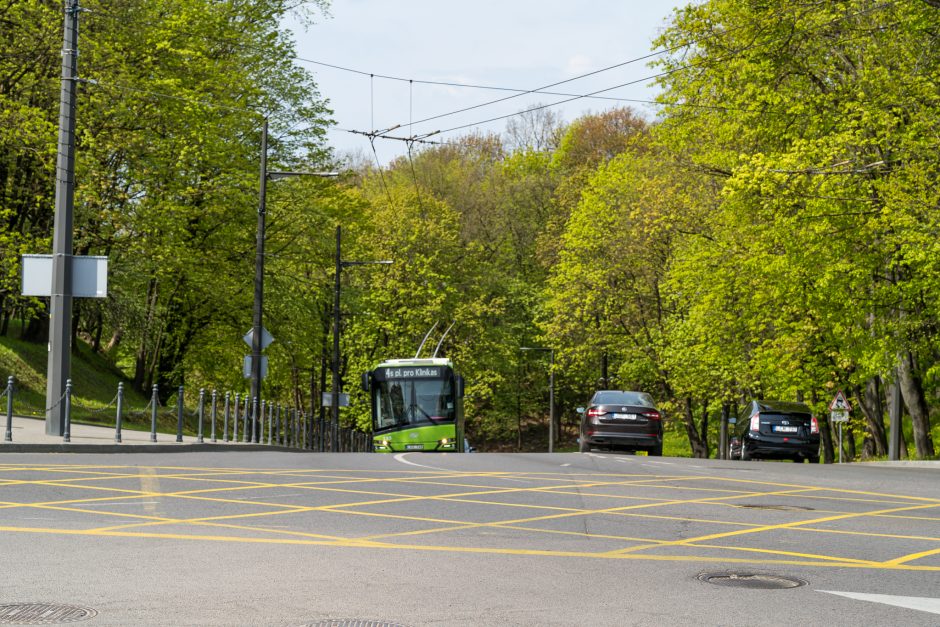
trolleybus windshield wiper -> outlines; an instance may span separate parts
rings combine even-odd
[[[409,407],[412,411],[416,410],[421,413],[424,417],[434,423],[445,421],[447,419],[444,417],[431,415],[419,405],[416,402]]]

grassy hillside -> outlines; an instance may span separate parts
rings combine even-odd
[[[124,382],[125,413],[124,418],[127,428],[149,428],[149,416],[145,420],[142,411],[150,400],[131,390],[129,382],[121,371],[102,356],[92,352],[87,345],[79,340],[77,350],[72,353],[71,379],[73,384],[72,389],[73,420],[98,424],[113,425],[115,420],[115,401],[119,382]],[[17,340],[18,330],[11,326],[8,336],[0,336],[0,390],[5,389],[9,375],[14,377],[14,411],[15,415],[43,417],[46,404],[47,345]],[[162,430],[170,431],[161,419]]]

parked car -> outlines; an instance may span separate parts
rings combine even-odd
[[[602,390],[594,394],[587,408],[578,408],[581,418],[579,448],[581,452],[586,452],[593,448],[599,448],[627,450],[646,450],[650,456],[662,456],[663,436],[662,417],[652,397],[648,393],[632,391]]]
[[[759,459],[790,459],[797,463],[801,463],[807,460],[811,463],[818,463],[820,438],[818,422],[807,405],[795,402],[754,400],[747,404],[738,417],[734,433],[730,441],[729,458],[742,460]]]

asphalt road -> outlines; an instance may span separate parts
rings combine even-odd
[[[658,458],[611,454],[443,455],[310,454],[241,451],[119,454],[3,454],[0,463],[0,606],[31,603],[88,609],[87,625],[311,625],[373,620],[375,625],[940,625],[940,469],[933,467],[844,466]],[[788,581],[797,587],[782,589],[760,588]]]

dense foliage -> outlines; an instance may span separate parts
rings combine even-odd
[[[675,12],[657,42],[660,112],[653,123],[624,107],[582,117],[565,126],[554,115],[525,115],[511,123],[505,136],[475,134],[412,150],[383,169],[361,164],[336,181],[307,177],[269,183],[265,325],[275,337],[264,395],[320,411],[318,399],[329,388],[335,228],[343,227],[343,260],[393,260],[393,265],[347,267],[342,274],[342,378],[353,399],[342,420],[368,429],[367,399],[356,391],[359,374],[383,358],[410,357],[434,323],[426,350],[454,358],[467,380],[468,430],[482,449],[544,449],[526,428],[546,420],[549,354],[519,351],[522,346],[554,348],[557,415],[563,443],[576,438],[577,408],[597,386],[646,389],[655,395],[695,456],[715,455],[717,417],[749,398],[802,399],[821,417],[825,459],[835,457],[825,405],[842,388],[856,404],[849,455],[885,455],[889,401],[901,394],[913,455],[935,456],[931,432],[940,403],[940,190],[937,186],[940,107],[940,11],[933,2],[706,0]],[[260,120],[266,115],[273,125],[269,169],[320,169],[337,166],[322,140],[329,113],[309,75],[292,62],[292,41],[277,27],[291,3],[120,0],[82,20],[80,75],[98,82],[80,90],[75,254],[108,254],[111,266],[109,299],[78,304],[74,324],[81,337],[128,371],[139,389],[187,382],[243,390],[241,335],[250,327]],[[43,301],[18,297],[19,255],[47,251],[51,234],[61,14],[53,2],[1,0],[0,78],[0,335],[19,317],[25,335],[41,341],[46,317]]]

